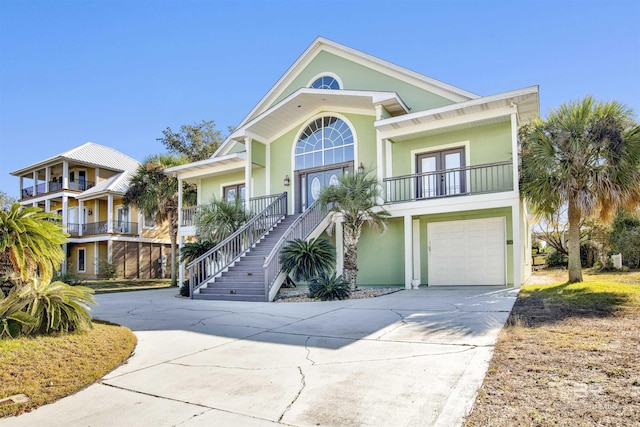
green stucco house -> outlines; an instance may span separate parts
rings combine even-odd
[[[181,266],[181,278],[189,276],[194,298],[271,301],[285,276],[279,270],[277,253],[286,241],[295,237],[308,238],[323,234],[330,220],[314,202],[321,187],[334,183],[339,175],[365,169],[376,173],[385,198],[378,203],[392,214],[385,234],[366,229],[360,241],[358,256],[358,285],[400,285],[410,289],[420,286],[485,285],[518,286],[530,275],[530,236],[525,203],[521,202],[518,184],[518,128],[539,114],[538,86],[487,96],[479,96],[332,41],[318,37],[243,120],[210,159],[169,169],[165,172],[197,186],[199,206],[214,197],[231,200],[240,196],[256,216],[249,225],[190,266]],[[179,234],[181,245],[196,235],[194,219],[198,206],[181,207]],[[338,251],[337,272],[342,271],[342,233],[339,223],[331,237]]]

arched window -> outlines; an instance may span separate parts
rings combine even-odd
[[[320,77],[313,82],[310,86],[311,88],[322,89],[327,89],[336,90],[340,89],[340,85],[337,79],[331,76],[327,75]]]
[[[344,121],[338,118],[328,116],[326,117],[318,118],[306,127],[296,145],[295,154],[295,169],[299,170],[345,162],[354,160],[354,138],[350,128]]]

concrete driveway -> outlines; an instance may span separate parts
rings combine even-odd
[[[99,295],[94,317],[125,325],[134,331],[139,341],[134,355],[127,363],[83,391],[20,417],[1,420],[1,426],[265,426],[282,425],[305,426],[450,426],[459,425],[468,411],[485,374],[498,333],[506,320],[517,295],[517,290],[491,287],[449,287],[406,290],[373,299],[318,303],[260,303],[193,301],[175,297],[176,289]]]

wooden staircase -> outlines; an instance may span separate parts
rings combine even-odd
[[[264,265],[265,259],[271,252],[280,239],[299,215],[288,215],[274,227],[242,257],[235,261],[235,263],[217,277],[208,281],[205,285],[199,288],[199,292],[192,294],[194,299],[241,301],[266,301],[265,288],[265,274]]]

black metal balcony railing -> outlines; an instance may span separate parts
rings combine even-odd
[[[89,181],[83,180],[85,181],[70,181],[68,184],[68,189],[78,191],[85,191],[95,186],[95,182]],[[49,187],[48,192],[52,192],[57,191],[63,189],[62,183],[58,182],[57,180],[49,181]],[[34,196],[34,186],[29,187],[22,188],[21,198],[33,197]],[[37,194],[43,194],[47,193],[46,183],[39,183],[35,188],[37,190]]]
[[[97,222],[84,224],[70,223],[67,224],[67,231],[71,236],[76,237],[80,235],[80,230],[82,230],[82,235],[86,236],[110,233],[109,232],[108,221]],[[112,221],[113,225],[111,233],[115,234],[138,235],[138,224],[133,222],[125,222],[115,220],[117,221]]]
[[[401,176],[384,179],[385,203],[395,203],[445,197],[509,191],[513,190],[513,162],[500,162],[424,173]]]

